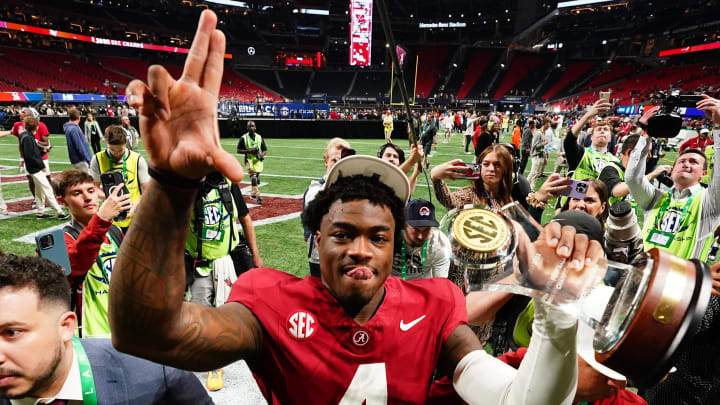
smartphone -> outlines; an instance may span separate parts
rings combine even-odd
[[[63,229],[56,229],[50,232],[38,233],[35,236],[36,246],[39,256],[47,259],[57,264],[64,269],[64,276],[68,276],[71,272],[70,264],[65,241]]]
[[[481,177],[481,165],[472,163],[463,163],[463,165],[465,170],[464,174],[457,176],[457,178],[462,179],[467,179],[476,180]]]
[[[694,108],[695,108],[697,103],[703,99],[704,98],[700,95],[679,95],[678,97],[680,101],[679,102],[679,107]]]
[[[600,99],[603,99],[609,102],[612,91],[600,91],[599,94]]]
[[[559,192],[558,194],[570,197],[576,199],[584,199],[589,187],[589,183],[585,181],[570,180],[568,188]]]
[[[106,197],[107,198],[115,189],[118,185],[124,183],[124,177],[121,171],[112,171],[112,172],[101,173],[101,184]],[[116,221],[125,219],[127,215],[127,211],[122,211],[115,219]],[[129,194],[127,189],[124,185],[122,189],[118,195]]]

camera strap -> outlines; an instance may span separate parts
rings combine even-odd
[[[127,159],[129,155],[129,150],[126,149],[124,153],[123,152],[122,163],[122,172],[124,181],[127,182]],[[107,149],[106,152],[110,160],[111,164],[112,165],[114,170],[115,163],[115,159],[112,155]]]

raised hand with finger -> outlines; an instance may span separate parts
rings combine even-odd
[[[217,120],[217,101],[223,73],[225,35],[216,29],[217,17],[212,11],[206,10],[202,13],[193,43],[189,51],[181,78],[175,81],[163,66],[154,65],[148,69],[148,84],[137,80],[131,81],[126,90],[128,103],[139,110],[141,135],[151,164],[154,168],[190,179],[199,179],[215,167],[234,182],[239,182],[243,176],[243,169],[237,159],[221,148]]]

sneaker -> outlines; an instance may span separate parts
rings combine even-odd
[[[71,217],[70,216],[68,213],[66,213],[62,212],[64,213],[59,213],[57,217],[59,221],[60,220],[65,220]]]
[[[38,219],[42,219],[53,218],[53,215],[48,214],[44,213],[40,214],[37,214],[36,217]]]
[[[261,196],[257,196],[256,200],[258,205],[262,205],[263,203],[262,197]]]
[[[213,391],[218,391],[224,387],[223,376],[223,372],[222,368],[217,370],[209,371],[206,385],[208,390]]]

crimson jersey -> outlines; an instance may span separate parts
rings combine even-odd
[[[255,269],[242,275],[233,287],[228,302],[238,302],[248,307],[263,326],[264,338],[260,355],[246,360],[250,369],[267,389],[264,393],[267,399],[271,396],[282,404],[307,403],[377,404],[382,403],[425,403],[430,382],[444,343],[457,326],[467,323],[465,299],[460,290],[447,279],[437,278],[407,282],[392,276],[385,281],[386,294],[383,301],[369,322],[361,327],[347,314],[318,278],[309,276],[303,279],[272,269]]]
[[[49,132],[46,126],[43,122],[39,122],[38,128],[34,136],[37,141],[41,141],[43,137],[48,136]],[[11,131],[12,134],[19,139],[20,134],[24,131],[24,124],[22,120],[15,122]],[[48,159],[47,153],[42,155],[42,159],[44,160]]]

